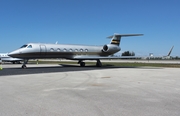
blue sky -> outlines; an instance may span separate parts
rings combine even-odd
[[[154,56],[161,56],[166,55],[172,46],[174,45],[174,49],[171,55],[174,56],[180,56],[180,0],[0,0],[0,52],[10,52],[18,48],[24,44],[31,42],[50,43],[54,43],[57,41],[62,44],[77,44],[98,45],[102,45],[106,44],[110,42],[110,40],[105,38],[115,33],[125,34],[134,33],[141,33],[145,36],[134,37],[130,37],[122,38],[121,44],[120,46],[122,51],[134,51],[137,56],[148,56],[149,53],[154,53]]]

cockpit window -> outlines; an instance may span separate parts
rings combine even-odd
[[[24,45],[21,47],[19,48],[24,48],[28,46],[26,45]]]
[[[30,45],[26,48],[32,48],[32,45]]]

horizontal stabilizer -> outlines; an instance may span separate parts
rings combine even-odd
[[[106,38],[110,38],[111,40],[110,44],[113,44],[119,46],[120,45],[121,37],[125,37],[134,36],[140,36],[144,34],[116,34],[116,33],[113,35]]]
[[[142,36],[144,34],[115,34],[106,38],[110,38],[110,39],[114,37],[114,36],[118,37],[122,37],[135,36]]]

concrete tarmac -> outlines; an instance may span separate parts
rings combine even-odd
[[[107,116],[179,116],[180,112],[180,68],[153,68],[149,67],[143,68],[111,67],[96,68],[91,66],[82,68],[82,67],[73,66],[45,65],[28,65],[29,69],[20,69],[18,65],[7,65],[0,73],[0,74],[5,70],[11,71],[16,69],[20,72],[26,71],[23,73],[19,73],[15,75],[0,75],[0,116],[23,116],[25,115],[30,116],[34,115],[45,116]],[[40,72],[44,70],[49,70],[49,72]],[[38,71],[34,73],[33,71]],[[26,73],[31,72],[33,73]]]

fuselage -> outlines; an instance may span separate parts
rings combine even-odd
[[[82,45],[78,45],[60,44],[53,44],[35,43],[28,43],[30,44],[23,45],[21,48],[14,51],[8,54],[8,55],[13,57],[26,59],[43,58],[59,58],[74,59],[75,56],[108,56],[117,52],[120,50],[119,46],[108,44],[107,48],[103,48],[103,46],[94,46]],[[105,49],[107,50],[104,50]]]

